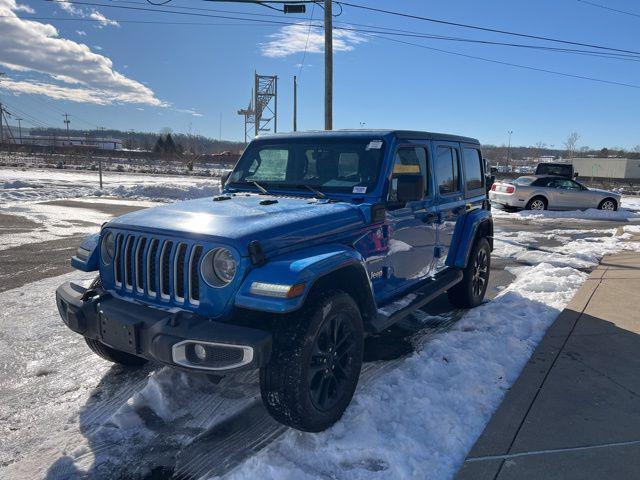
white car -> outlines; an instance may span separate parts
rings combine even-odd
[[[534,210],[569,210],[594,208],[613,211],[617,210],[620,204],[621,195],[610,191],[589,188],[575,181],[562,176],[546,175],[533,175],[531,176],[523,176],[508,182],[497,182],[493,184],[489,193],[489,198],[491,202],[508,208]]]

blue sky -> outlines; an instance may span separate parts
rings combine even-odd
[[[55,4],[41,0],[0,0],[0,49],[0,70],[8,74],[0,82],[0,96],[7,105],[49,125],[63,127],[62,112],[71,114],[72,128],[106,127],[152,131],[166,128],[217,137],[222,116],[222,138],[240,140],[243,134],[242,119],[235,112],[249,102],[253,71],[279,76],[279,131],[292,129],[292,75],[299,74],[308,27],[249,24],[245,21],[198,17],[77,4]],[[639,88],[616,86],[506,66],[396,43],[360,33],[336,33],[334,127],[402,128],[458,133],[477,137],[484,143],[505,144],[511,129],[515,145],[532,145],[538,142],[559,147],[572,131],[580,133],[579,146],[632,148],[639,144],[640,59],[632,61],[545,51],[405,37],[401,40],[468,55],[635,85]],[[504,1],[356,1],[361,4],[452,21],[632,50],[640,41],[640,17],[608,11],[578,0]],[[299,129],[323,128],[323,61],[320,30],[312,29],[299,86]],[[345,7],[337,25],[367,24],[431,34],[552,46],[546,43],[396,17]],[[287,22],[306,21],[312,8],[304,16],[284,15],[260,6],[187,0],[174,0],[163,8],[192,7],[275,15],[261,18]],[[640,14],[640,7],[630,0],[606,0],[606,6]],[[213,23],[205,26],[128,23],[124,20]],[[95,3],[154,8],[141,0],[94,1]],[[48,18],[26,22],[14,16]],[[323,11],[315,6],[314,18],[320,19]]]

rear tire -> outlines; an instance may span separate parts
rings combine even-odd
[[[525,208],[527,210],[534,210],[538,211],[547,210],[548,206],[548,203],[546,199],[542,197],[535,197],[531,199],[530,199]]]
[[[467,266],[463,271],[463,278],[461,282],[456,285],[447,292],[449,300],[455,306],[461,308],[471,308],[480,305],[483,301],[487,289],[490,272],[491,257],[489,241],[484,237],[477,239],[470,253]]]
[[[90,349],[96,354],[102,358],[111,362],[130,367],[139,367],[147,363],[146,359],[112,348],[99,341],[85,337],[85,340]]]
[[[340,419],[351,401],[357,385],[362,364],[364,331],[360,312],[354,300],[343,291],[332,291],[307,301],[308,305],[299,312],[286,318],[274,335],[274,344],[270,362],[260,370],[260,384],[263,403],[271,415],[279,422],[302,431],[317,432],[327,429]]]
[[[598,206],[598,209],[603,210],[613,211],[617,211],[618,209],[618,204],[616,200],[612,198],[606,198],[602,200]]]

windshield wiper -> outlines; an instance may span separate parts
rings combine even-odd
[[[261,193],[266,194],[268,195],[269,193],[267,189],[266,189],[257,182],[255,181],[251,181],[251,183],[257,187],[261,192]]]
[[[315,189],[310,186],[306,184],[299,184],[301,185],[297,185],[297,187],[301,187],[306,188],[312,192],[313,192],[316,197],[317,198],[321,199],[325,199],[326,197],[326,195],[320,191]]]

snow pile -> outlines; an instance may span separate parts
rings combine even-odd
[[[183,200],[215,195],[220,192],[220,181],[214,178],[199,178],[180,176],[104,173],[103,178],[103,189],[99,188],[97,172],[72,172],[68,171],[0,169],[0,203],[7,204],[29,201],[43,201],[93,196],[116,196],[139,199],[167,201]]]
[[[220,185],[213,182],[209,183],[201,183],[193,185],[183,184],[169,185],[159,184],[155,185],[151,184],[144,184],[122,185],[106,189],[100,192],[103,195],[160,201],[175,201],[193,199],[205,197],[211,197],[220,193]]]
[[[500,233],[496,234],[494,255],[504,258],[512,258],[519,262],[534,265],[544,262],[557,266],[569,266],[575,268],[591,268],[597,265],[602,256],[617,253],[624,250],[640,251],[640,242],[635,241],[623,241],[632,239],[633,228],[640,228],[640,226],[624,226],[624,233],[619,234],[618,229],[596,230],[554,230],[544,233],[528,232]],[[559,242],[560,246],[536,248],[535,244],[538,238],[550,239]],[[529,250],[526,245],[534,248]]]
[[[634,211],[640,211],[640,196],[623,195],[621,201],[621,207]]]
[[[621,208],[617,211],[610,211],[594,209],[580,210],[556,211],[540,211],[524,210],[516,212],[506,212],[504,209],[494,208],[491,213],[496,217],[506,217],[523,220],[530,220],[542,222],[553,222],[558,219],[621,221],[625,221],[640,220],[640,212]]]

